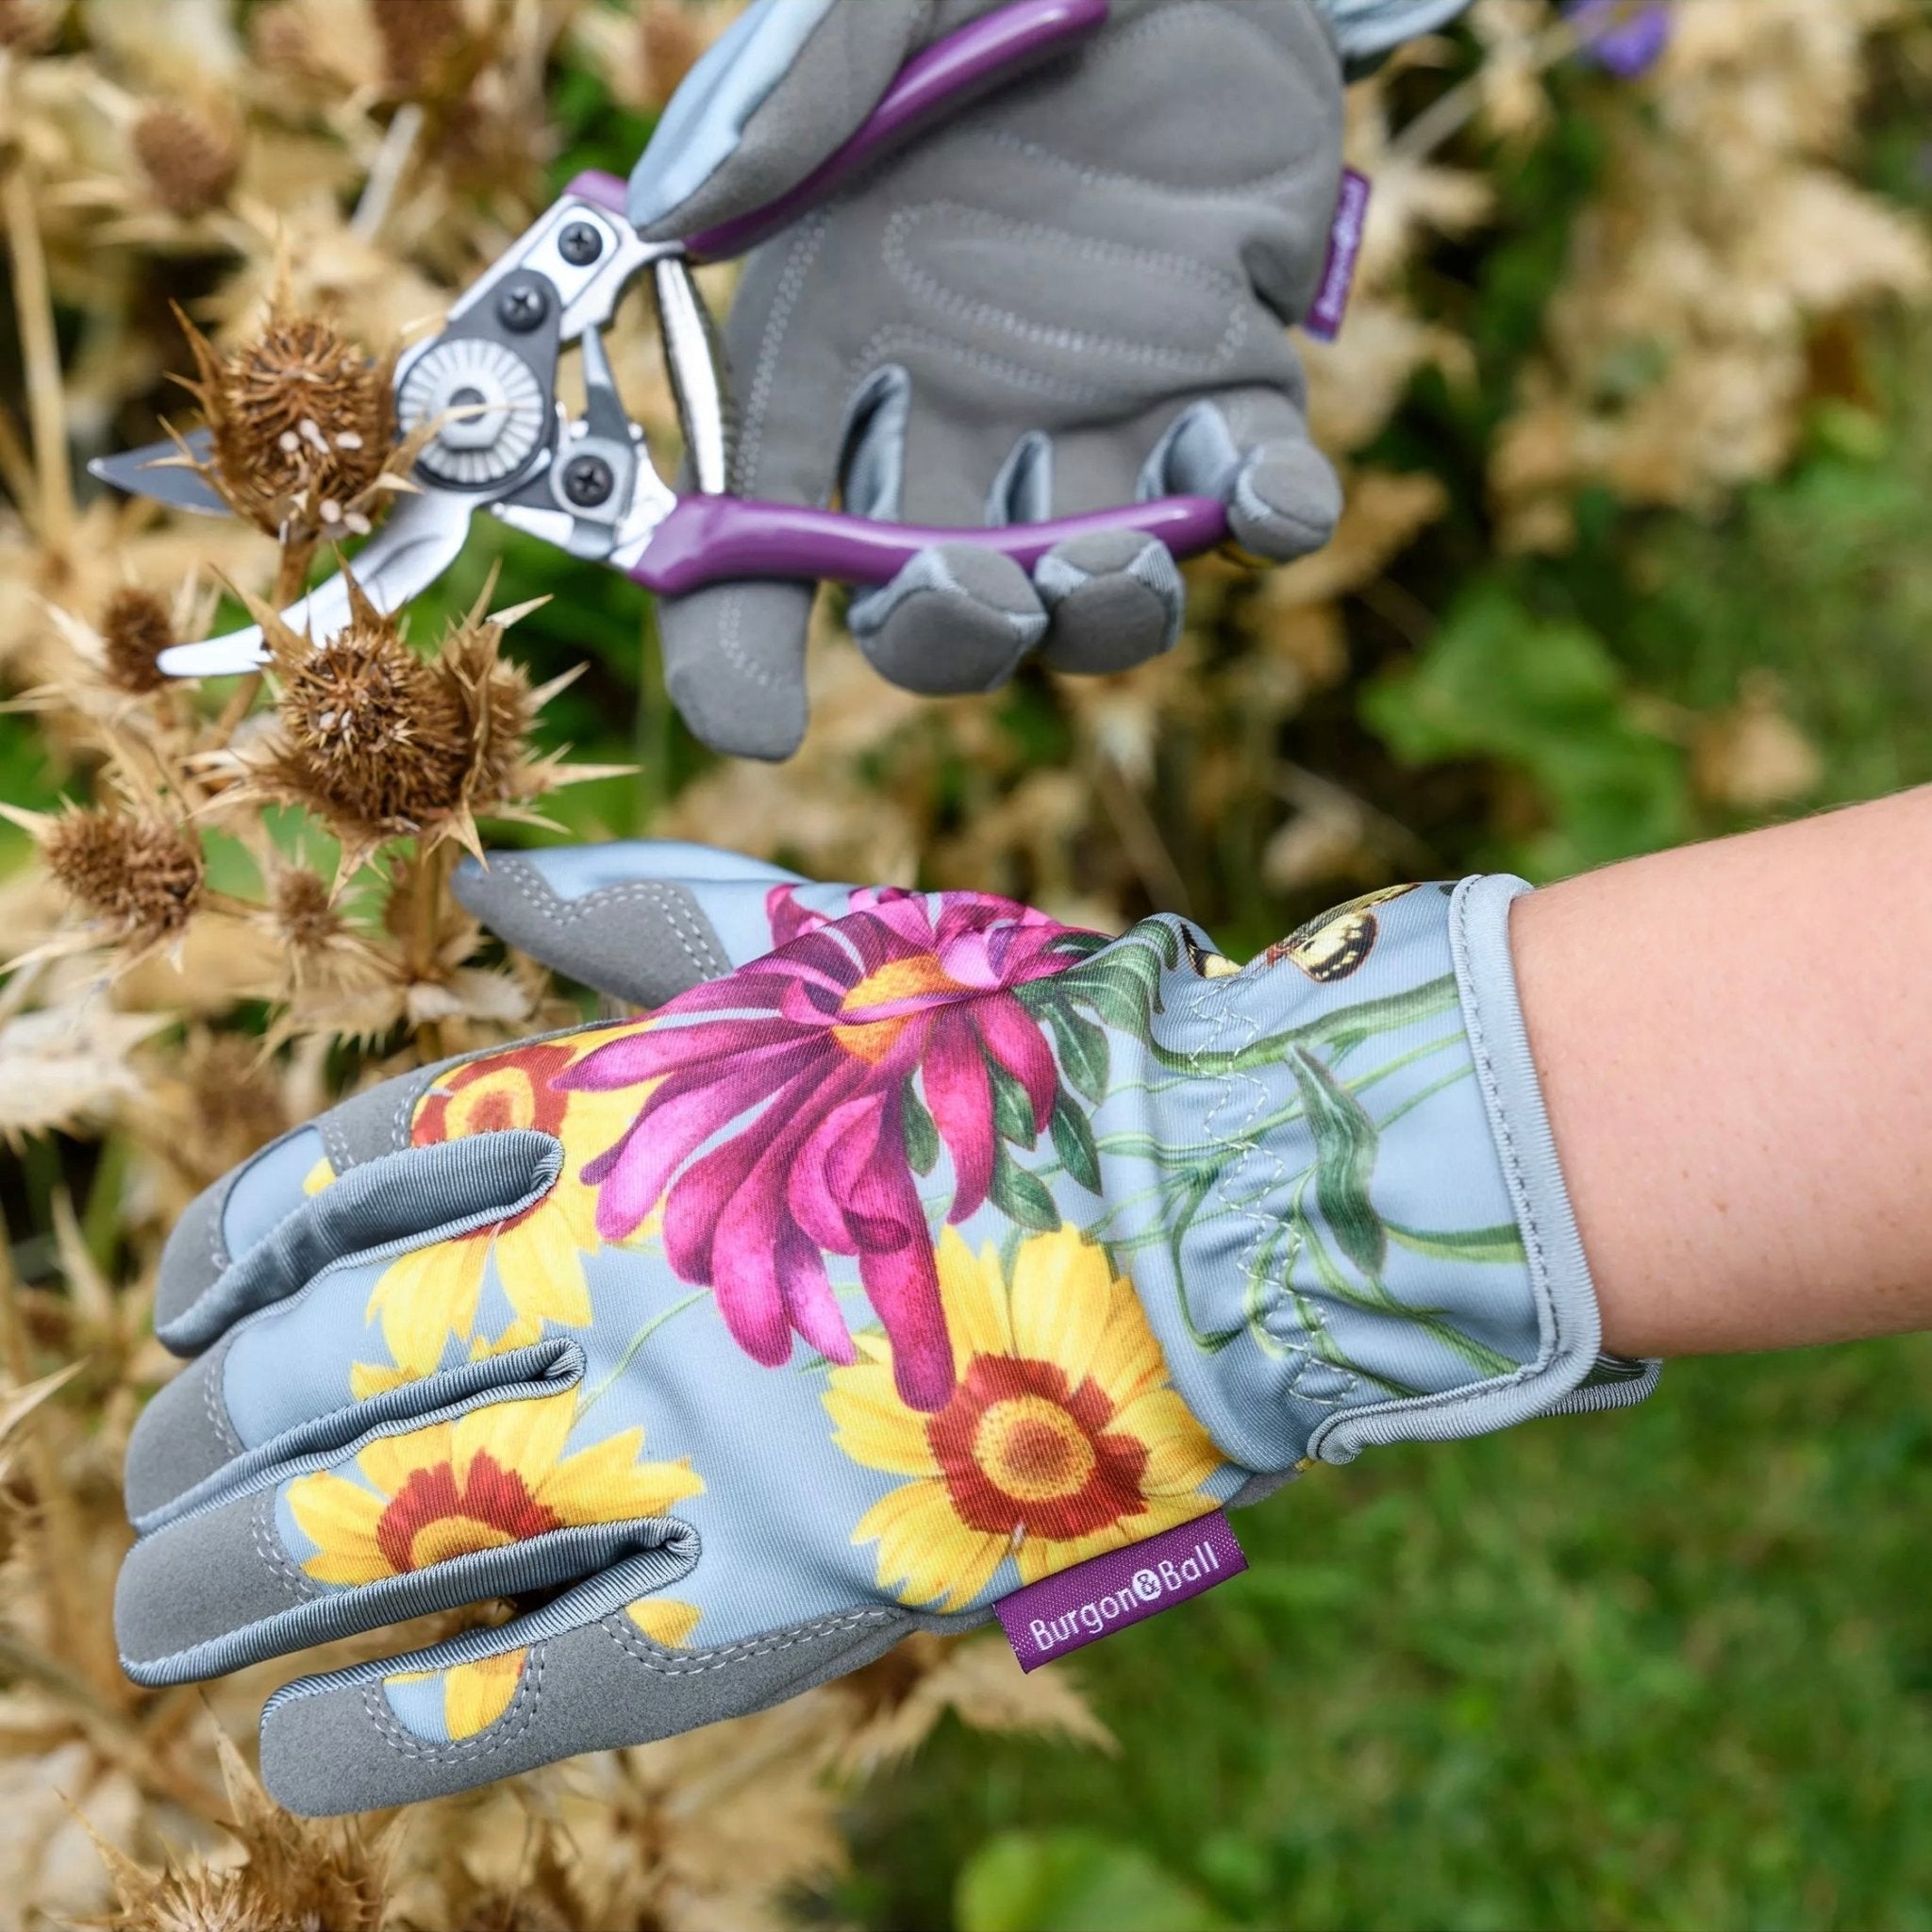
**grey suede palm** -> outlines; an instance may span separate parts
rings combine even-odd
[[[1311,300],[1337,200],[1343,66],[1328,19],[1308,0],[1116,0],[1111,22],[1085,47],[975,103],[752,254],[724,334],[736,425],[730,486],[741,494],[844,507],[884,520],[962,525],[1035,521],[1174,492],[1222,496],[1237,541],[1262,558],[1288,560],[1325,542],[1339,510],[1338,484],[1306,432],[1303,376],[1287,331]],[[633,178],[631,215],[653,239],[677,238],[762,205],[802,179],[851,132],[910,54],[994,6],[979,0],[771,0],[692,79]],[[924,553],[890,585],[853,599],[851,629],[879,672],[906,688],[938,693],[992,689],[1031,651],[1058,670],[1116,672],[1169,647],[1178,631],[1184,594],[1175,563],[1155,540],[1114,533],[1063,543],[1033,572],[967,544]],[[659,616],[670,691],[696,732],[719,749],[774,758],[790,754],[806,726],[803,652],[812,585],[731,584],[663,603]]]

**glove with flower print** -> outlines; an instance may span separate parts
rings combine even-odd
[[[1512,879],[1407,889],[1339,909],[1239,971],[1181,921],[1157,917],[1112,942],[990,896],[826,887],[698,846],[618,845],[498,859],[458,876],[464,900],[515,944],[649,1013],[451,1061],[361,1094],[259,1153],[193,1205],[168,1245],[158,1299],[159,1336],[192,1363],[144,1412],[128,1456],[127,1502],[139,1534],[116,1598],[124,1664],[144,1685],[189,1681],[402,1618],[508,1595],[521,1613],[421,1651],[290,1683],[264,1710],[263,1771],[282,1802],[311,1814],[388,1806],[759,1708],[876,1657],[911,1629],[970,1626],[1017,1587],[1265,1492],[1307,1460],[1347,1461],[1367,1442],[1472,1434],[1545,1412],[1636,1400],[1653,1371],[1598,1357],[1598,1318],[1518,1015],[1507,935]]]

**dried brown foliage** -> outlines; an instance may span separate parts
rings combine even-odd
[[[205,213],[224,203],[240,171],[242,151],[233,135],[192,109],[171,102],[148,107],[134,126],[132,141],[135,157],[158,200],[172,213],[187,218]]]
[[[124,1546],[119,1465],[134,1415],[173,1366],[148,1332],[153,1269],[165,1230],[194,1192],[292,1122],[397,1068],[532,1031],[572,1013],[527,961],[496,959],[446,890],[448,866],[489,820],[534,818],[555,788],[591,773],[548,744],[541,687],[509,658],[488,600],[436,637],[366,606],[315,649],[275,621],[325,544],[353,549],[408,465],[389,401],[391,344],[440,310],[545,200],[554,61],[590,71],[619,103],[655,110],[737,10],[733,0],[280,0],[241,10],[221,0],[0,0],[0,201],[23,369],[21,420],[0,413],[0,680],[34,720],[70,808],[30,818],[38,855],[0,887],[0,1141],[59,1133],[90,1145],[46,1231],[0,1249],[0,1928],[91,1916],[109,1925],[697,1932],[782,1924],[790,1896],[841,1868],[840,1806],[858,1781],[912,1753],[942,1714],[1107,1749],[1107,1733],[1058,1670],[1023,1677],[998,1642],[915,1640],[866,1670],[766,1714],[641,1750],[602,1755],[389,1820],[314,1827],[268,1805],[232,1748],[286,1663],[196,1690],[138,1691],[119,1671],[108,1609]],[[1340,783],[1285,761],[1282,728],[1348,675],[1347,601],[1416,637],[1429,627],[1387,570],[1447,507],[1441,484],[1367,457],[1418,372],[1472,382],[1475,355],[1416,261],[1491,220],[1495,175],[1554,115],[1551,78],[1571,44],[1547,0],[1478,0],[1481,66],[1402,125],[1393,110],[1446,57],[1425,42],[1351,93],[1348,153],[1376,182],[1354,308],[1338,342],[1308,347],[1311,425],[1348,480],[1348,511],[1329,550],[1259,581],[1216,559],[1193,565],[1191,627],[1171,656],[1132,675],[1047,687],[1065,754],[1036,760],[988,703],[917,699],[884,684],[844,642],[814,649],[815,728],[791,764],[715,763],[656,812],[650,830],[778,856],[824,876],[1005,890],[1098,927],[1150,901],[1186,910],[1197,855],[1249,819],[1271,889],[1341,893],[1431,870],[1414,832]],[[1807,390],[1857,397],[1857,307],[1926,283],[1924,242],[1842,171],[1869,37],[1900,8],[1880,0],[1678,0],[1679,38],[1655,75],[1598,99],[1608,164],[1571,237],[1572,263],[1486,480],[1510,543],[1560,549],[1579,479],[1663,504],[1705,504],[1784,459]],[[233,523],[76,497],[67,453],[80,427],[125,422],[183,353],[158,311],[164,266],[192,260],[192,387]],[[1805,794],[1814,758],[1765,684],[1711,717],[1680,721],[1703,796],[1746,808]],[[271,676],[216,694],[159,680],[157,653],[205,629],[225,584],[268,610]],[[660,448],[675,434],[647,332],[626,311],[610,349]],[[425,1641],[421,1627],[332,1648],[318,1669]]]

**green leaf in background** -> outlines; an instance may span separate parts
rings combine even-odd
[[[1412,665],[1372,683],[1359,698],[1362,718],[1406,763],[1488,757],[1516,767],[1531,779],[1547,817],[1542,830],[1499,841],[1498,862],[1538,878],[1557,875],[1669,845],[1685,837],[1689,823],[1687,774],[1679,751],[1639,723],[1623,674],[1599,637],[1582,625],[1542,619],[1493,580],[1464,595]]]
[[[1086,1114],[1063,1093],[1058,1097],[1051,1121],[1051,1134],[1056,1152],[1069,1174],[1083,1188],[1096,1195],[1102,1191],[1098,1151]]]
[[[931,1174],[938,1162],[941,1147],[937,1126],[912,1079],[909,1075],[904,1086],[902,1106],[905,1143],[908,1160],[914,1171],[922,1176]]]
[[[958,1932],[1213,1932],[1227,1923],[1201,1895],[1138,1847],[1091,1833],[1008,1831],[990,1840],[966,1862],[958,1878],[955,1910]]]
[[[1299,1046],[1291,1050],[1290,1064],[1316,1144],[1316,1198],[1339,1247],[1366,1277],[1378,1278],[1386,1257],[1387,1241],[1383,1224],[1370,1199],[1369,1188],[1378,1153],[1378,1132],[1358,1100],[1337,1082],[1328,1069]]]

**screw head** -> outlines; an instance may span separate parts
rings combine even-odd
[[[549,298],[543,287],[533,281],[522,281],[506,288],[498,297],[496,308],[497,318],[504,326],[515,332],[527,333],[543,324],[549,310]]]
[[[590,223],[579,221],[565,225],[558,238],[558,251],[568,263],[577,266],[585,266],[598,259],[604,249],[604,239],[599,229]]]
[[[581,508],[592,508],[606,501],[614,490],[615,478],[611,466],[601,457],[587,455],[575,458],[566,466],[562,480],[563,492],[570,502]]]

